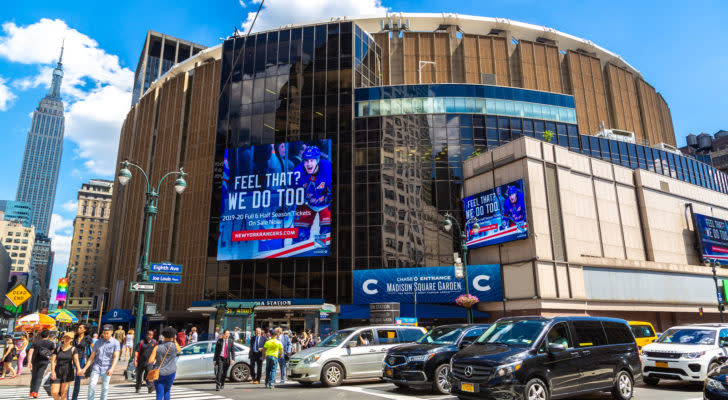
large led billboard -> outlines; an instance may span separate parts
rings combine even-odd
[[[332,182],[331,140],[313,141],[256,145],[225,150],[222,183],[222,197],[220,217],[217,260],[223,260],[325,256],[330,254]]]
[[[695,213],[694,218],[696,232],[701,251],[701,257],[704,262],[713,260],[720,264],[728,265],[728,221],[722,219]]]
[[[477,194],[463,199],[465,219],[466,243],[468,248],[475,248],[528,238],[528,229],[523,180],[519,180]],[[474,229],[476,221],[478,228]]]

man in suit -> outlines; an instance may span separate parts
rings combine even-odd
[[[252,375],[251,383],[258,384],[262,376],[262,367],[264,347],[263,347],[267,339],[264,337],[260,328],[256,328],[255,335],[251,338],[249,355]]]
[[[235,361],[235,351],[234,342],[230,335],[229,330],[225,330],[216,343],[215,352],[213,360],[216,378],[216,392],[224,388],[225,381],[230,364]]]

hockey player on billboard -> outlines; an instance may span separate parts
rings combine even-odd
[[[316,247],[326,247],[330,238],[331,226],[331,213],[330,209],[331,195],[331,163],[327,160],[321,158],[321,152],[317,146],[307,146],[303,153],[302,162],[293,170],[301,172],[301,177],[298,182],[305,190],[305,204],[297,207],[294,225],[298,230],[298,237],[293,239],[294,243],[310,239],[311,229],[318,214],[319,220],[319,231],[315,238]]]

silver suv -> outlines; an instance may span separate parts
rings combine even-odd
[[[382,364],[388,349],[399,344],[413,342],[423,336],[426,331],[422,327],[402,326],[372,326],[340,330],[334,333],[313,347],[302,351],[292,356],[288,363],[289,378],[306,386],[320,380],[324,386],[338,386],[346,379],[354,379],[377,378],[381,377]]]

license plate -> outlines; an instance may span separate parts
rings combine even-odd
[[[385,371],[385,375],[390,376],[394,375],[393,374],[392,370],[389,370],[389,369]]]
[[[661,368],[668,368],[668,363],[666,362],[656,362],[656,367]]]
[[[465,392],[475,392],[475,389],[473,384],[465,383],[461,383],[461,390]]]

